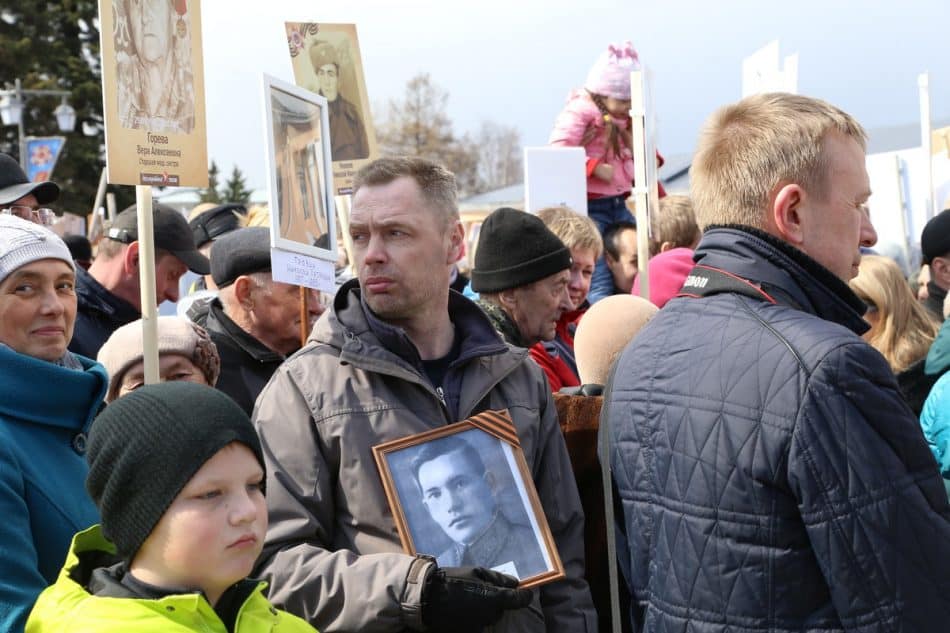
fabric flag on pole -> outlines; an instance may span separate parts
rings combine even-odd
[[[26,141],[27,167],[27,177],[32,182],[43,182],[49,180],[66,140],[62,135],[53,137],[27,137]]]

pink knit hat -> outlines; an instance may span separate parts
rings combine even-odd
[[[640,69],[639,58],[630,41],[626,41],[622,44],[610,44],[605,52],[601,54],[589,72],[584,86],[589,92],[617,99],[626,100],[630,99],[631,92],[630,85],[630,73]]]
[[[687,276],[694,266],[692,249],[680,247],[660,253],[650,259],[648,267],[649,275],[649,287],[650,301],[659,308],[663,307],[668,301],[679,293]],[[634,281],[631,293],[638,296],[640,291],[639,274]]]

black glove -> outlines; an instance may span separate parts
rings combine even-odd
[[[484,627],[497,621],[505,610],[526,607],[532,600],[532,590],[517,588],[518,580],[510,576],[480,567],[454,567],[440,568],[433,565],[425,578],[422,591],[422,620],[430,631],[449,631],[462,633],[472,631],[481,631]]]

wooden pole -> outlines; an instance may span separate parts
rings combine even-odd
[[[103,204],[105,196],[107,182],[106,171],[104,167],[101,172],[101,173],[96,195],[94,201],[91,211],[88,217],[87,226],[87,238],[92,238],[93,227],[96,216]]]
[[[106,196],[106,219],[110,221],[114,220],[114,219],[117,214],[116,208],[115,193],[108,193]]]
[[[299,286],[300,304],[300,321],[301,319],[300,331],[301,347],[305,346],[309,335],[309,318],[308,299],[309,289],[303,286]]]
[[[157,339],[157,306],[155,280],[155,254],[151,187],[146,185],[137,185],[136,190],[136,199],[138,230],[138,257],[143,335],[144,384],[153,384],[159,382]]]
[[[356,275],[356,263],[353,258],[353,247],[352,240],[349,233],[349,224],[352,196],[348,195],[334,196],[334,203],[339,232],[342,237],[345,252],[346,252],[348,264],[354,275]]]

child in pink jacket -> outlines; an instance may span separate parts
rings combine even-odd
[[[592,200],[616,198],[621,202],[630,194],[632,181],[634,176],[629,112],[630,106],[630,72],[640,69],[638,57],[630,42],[619,45],[611,45],[597,60],[589,72],[583,88],[572,90],[565,107],[556,120],[549,143],[556,146],[584,146],[587,155],[588,197]]]
[[[636,222],[626,205],[626,198],[630,195],[634,173],[631,131],[629,112],[631,105],[630,73],[640,68],[638,55],[628,40],[620,45],[611,44],[590,69],[583,88],[574,90],[569,94],[567,104],[557,118],[548,143],[555,146],[580,146],[585,148],[587,159],[586,167],[587,173],[588,215],[597,225],[602,235],[608,225],[621,221]],[[601,256],[595,269],[589,299],[591,303],[612,293],[614,289],[612,277]]]

